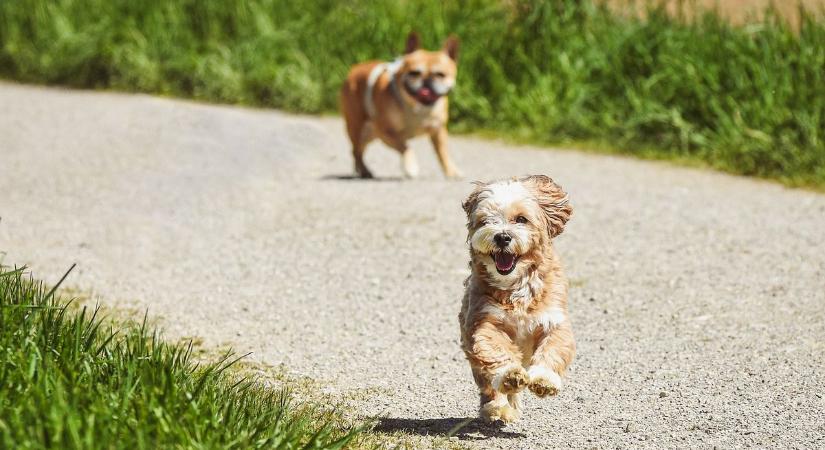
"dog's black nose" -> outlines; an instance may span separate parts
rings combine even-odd
[[[512,239],[510,235],[502,232],[503,233],[499,233],[494,236],[494,240],[498,246],[503,248],[508,246]]]

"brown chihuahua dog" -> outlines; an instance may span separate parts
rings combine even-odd
[[[363,158],[367,144],[375,138],[381,139],[385,144],[401,153],[404,173],[411,178],[418,175],[418,166],[413,151],[408,148],[407,140],[423,134],[429,135],[445,175],[450,178],[459,178],[460,174],[450,159],[447,148],[448,95],[455,83],[458,40],[454,35],[448,38],[440,51],[428,51],[419,49],[419,36],[413,32],[407,38],[405,54],[391,63],[371,61],[353,66],[341,89],[341,106],[352,148],[357,174],[364,178],[371,178],[372,174],[365,164]]]

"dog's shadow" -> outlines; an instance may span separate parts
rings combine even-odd
[[[373,429],[374,432],[385,433],[401,432],[411,434],[426,436],[442,436],[447,437],[454,436],[461,440],[484,440],[492,437],[505,438],[524,438],[525,434],[503,430],[502,424],[490,424],[478,418],[450,418],[428,419],[405,419],[384,417],[376,419],[377,423]]]
[[[375,182],[397,182],[402,181],[405,179],[399,176],[393,177],[378,177],[364,178],[356,174],[331,174],[327,175],[323,175],[320,179],[324,181],[352,181]]]

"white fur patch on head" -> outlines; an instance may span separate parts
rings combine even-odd
[[[489,185],[489,189],[491,193],[489,198],[501,209],[505,208],[514,203],[519,202],[532,197],[530,193],[520,182],[514,181],[504,181]]]

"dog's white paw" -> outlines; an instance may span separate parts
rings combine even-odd
[[[505,367],[499,370],[497,374],[493,378],[491,383],[494,389],[505,394],[517,393],[527,386],[529,379],[527,372],[520,366],[513,365]]]
[[[562,381],[560,376],[556,372],[541,366],[535,365],[530,367],[527,373],[529,379],[528,388],[537,396],[541,398],[555,395],[562,389]]]

